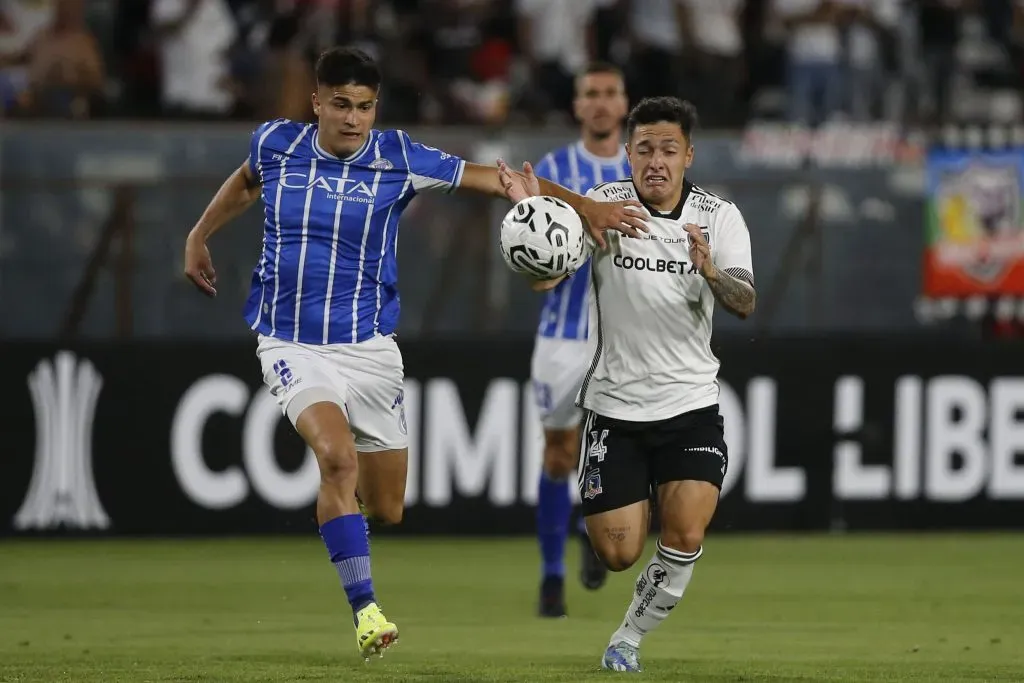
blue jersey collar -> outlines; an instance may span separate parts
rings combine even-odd
[[[376,131],[371,130],[364,143],[358,150],[348,157],[342,158],[328,152],[319,144],[319,127],[315,125],[315,131],[313,137],[313,147],[316,154],[323,158],[344,162],[350,162],[354,161],[364,154],[370,146],[373,140]]]

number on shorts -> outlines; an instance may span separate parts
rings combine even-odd
[[[533,385],[535,394],[535,399],[540,410],[545,413],[550,412],[553,408],[553,403],[551,387],[549,384],[534,381]]]
[[[289,368],[285,360],[281,359],[276,362],[273,366],[273,370],[279,377],[283,386],[286,388],[293,378],[292,370]]]

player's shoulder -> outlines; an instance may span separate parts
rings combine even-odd
[[[284,118],[278,118],[263,122],[254,129],[252,137],[264,143],[286,141],[293,142],[301,135],[307,133],[313,124],[298,122]]]
[[[408,132],[402,129],[394,129],[378,130],[373,131],[376,142],[379,146],[380,156],[391,160],[396,167],[409,168],[415,166],[416,160],[427,158],[434,160],[438,158],[443,161],[453,157],[450,153],[415,140]]]
[[[689,190],[687,201],[688,208],[703,212],[714,214],[722,212],[727,212],[736,208],[734,203],[696,184],[691,184]]]
[[[743,215],[735,203],[697,185],[690,185],[683,216],[684,222],[691,220],[697,215],[709,221],[711,226],[744,223]]]
[[[621,201],[638,198],[635,187],[631,178],[625,178],[617,180],[601,183],[595,186],[588,191],[586,196],[594,199],[598,201],[606,201],[610,202]]]

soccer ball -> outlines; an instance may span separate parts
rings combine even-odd
[[[552,279],[575,272],[584,262],[587,256],[585,245],[586,235],[581,218],[566,202],[550,196],[536,196],[522,200],[510,209],[502,221],[500,239],[501,251],[506,262],[512,270],[538,280]]]

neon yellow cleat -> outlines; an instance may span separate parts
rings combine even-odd
[[[357,647],[364,658],[368,660],[371,655],[376,654],[383,656],[384,650],[398,640],[398,628],[394,623],[388,622],[376,603],[371,603],[356,613],[356,629]]]

